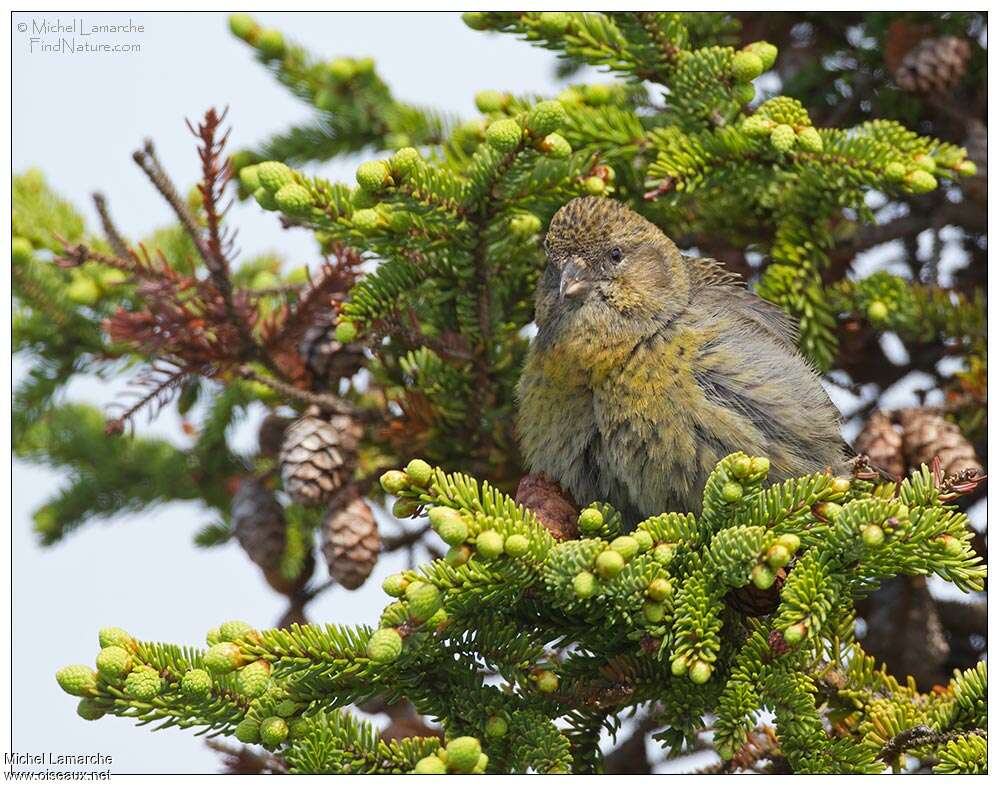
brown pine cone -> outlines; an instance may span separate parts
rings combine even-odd
[[[291,581],[281,574],[280,566],[286,543],[286,524],[282,508],[274,494],[255,477],[247,477],[240,484],[231,501],[231,519],[236,540],[250,559],[261,568],[269,585],[279,593],[290,595],[302,588],[311,575],[314,564],[311,554],[299,577]]]
[[[542,473],[524,476],[519,483],[516,495],[516,501],[532,511],[558,541],[579,538],[577,522],[579,514],[578,510],[560,486]]]
[[[281,471],[284,488],[295,501],[307,506],[324,504],[352,478],[357,447],[361,436],[361,428],[351,417],[334,415],[329,421],[308,413],[288,427],[280,454]]]
[[[335,388],[340,379],[352,376],[362,367],[365,359],[360,345],[355,343],[343,345],[334,338],[335,329],[332,312],[326,312],[312,325],[305,331],[299,343],[299,351],[312,377],[313,389],[330,390]]]
[[[924,39],[914,46],[904,57],[894,75],[895,82],[903,90],[920,93],[942,93],[955,88],[965,74],[971,55],[971,45],[967,39],[955,36],[944,36]]]
[[[332,501],[322,528],[322,550],[331,577],[348,590],[358,589],[368,578],[378,558],[381,543],[377,524],[370,508],[354,487],[350,486],[341,491]]]
[[[860,454],[868,457],[872,464],[897,477],[901,477],[906,474],[906,470],[902,447],[902,435],[895,427],[890,414],[879,410],[874,412],[868,419],[855,442],[856,451]]]
[[[939,456],[944,476],[954,475],[966,470],[982,470],[982,466],[971,443],[964,437],[957,425],[945,419],[938,411],[927,408],[914,408],[898,411],[898,419],[902,427],[903,449],[908,465],[914,468],[924,464],[931,467],[934,457]]]
[[[281,448],[288,425],[292,422],[292,418],[287,417],[271,412],[262,420],[258,433],[258,452],[260,456],[267,457],[277,456]]]

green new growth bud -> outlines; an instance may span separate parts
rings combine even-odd
[[[638,542],[632,536],[621,536],[611,541],[610,548],[620,554],[626,562],[638,554],[639,548]]]
[[[763,70],[768,70],[773,67],[778,55],[778,48],[774,45],[766,41],[758,41],[752,43],[745,47],[745,50],[751,52],[759,57],[763,65]]]
[[[402,654],[403,642],[401,636],[394,628],[382,628],[374,632],[368,642],[366,650],[369,658],[377,664],[387,664],[396,660]]]
[[[643,605],[643,614],[648,623],[657,624],[664,620],[666,611],[665,606],[659,603],[648,602]]]
[[[285,718],[289,718],[301,709],[303,705],[289,699],[285,699],[276,706],[275,711],[278,716]]]
[[[803,128],[798,131],[797,138],[798,145],[803,149],[809,152],[816,153],[822,152],[823,144],[821,136],[815,127],[808,126]]]
[[[685,675],[688,671],[687,660],[685,656],[680,655],[674,658],[671,662],[671,672],[673,676],[678,677]]]
[[[937,540],[942,547],[946,555],[953,557],[959,556],[963,553],[964,549],[961,541],[948,533],[940,536]]]
[[[289,739],[300,739],[306,736],[313,726],[312,722],[306,718],[298,717],[289,721]]]
[[[905,166],[899,162],[891,162],[884,168],[885,176],[889,179],[899,181],[904,179],[907,173]]]
[[[379,226],[380,220],[379,213],[375,209],[365,208],[364,209],[356,210],[351,217],[351,221],[354,227],[360,231],[365,232],[374,230]]]
[[[416,149],[410,146],[405,146],[395,152],[390,161],[392,172],[405,179],[418,169],[422,161],[420,154]]]
[[[395,517],[400,518],[409,518],[417,516],[421,508],[420,503],[414,500],[404,499],[397,499],[393,505],[392,512]]]
[[[496,90],[485,90],[476,94],[475,99],[475,104],[478,110],[485,114],[493,113],[502,111],[509,102],[509,96]]]
[[[248,39],[258,26],[253,17],[248,14],[242,13],[234,13],[229,16],[229,27],[232,33],[237,37],[244,40]]]
[[[580,89],[573,87],[568,87],[562,91],[557,95],[557,99],[565,106],[575,106],[584,103],[584,96]]]
[[[554,672],[545,670],[539,673],[535,678],[536,684],[540,692],[545,693],[553,693],[558,690],[559,682],[559,678]]]
[[[785,124],[779,124],[771,132],[770,137],[771,145],[777,150],[781,152],[789,152],[793,147],[796,140],[796,135],[793,128],[789,125]]]
[[[560,159],[567,159],[572,153],[572,148],[568,141],[558,133],[551,133],[544,138],[539,146],[540,150],[553,158]]]
[[[356,74],[356,68],[354,62],[349,58],[339,57],[329,62],[326,66],[326,71],[335,82],[340,83],[346,82],[353,78]]]
[[[358,334],[357,326],[351,321],[341,318],[336,327],[334,336],[337,341],[342,344],[350,343],[355,340]]]
[[[514,150],[519,145],[523,133],[520,125],[517,121],[510,118],[505,118],[496,121],[489,125],[486,131],[486,142],[500,152],[508,152]]]
[[[970,177],[977,175],[977,167],[974,161],[969,160],[965,160],[956,166],[956,170],[960,175]]]
[[[113,646],[118,646],[130,652],[134,652],[136,648],[135,642],[131,636],[127,632],[120,628],[116,627],[108,627],[100,629],[98,636],[99,643],[102,648]]]
[[[765,590],[772,586],[776,578],[774,573],[767,565],[761,564],[756,564],[752,570],[750,577],[752,582],[758,589]]]
[[[746,133],[752,136],[762,137],[770,134],[775,124],[766,117],[759,115],[752,115],[744,120],[742,124],[742,130]]]
[[[237,740],[245,744],[253,744],[259,741],[260,724],[254,720],[247,718],[238,724],[234,731],[234,735]]]
[[[380,478],[380,484],[385,492],[394,495],[400,493],[409,486],[409,480],[406,474],[398,470],[389,470],[382,474]]]
[[[598,555],[595,562],[595,568],[598,575],[605,579],[610,579],[618,575],[625,566],[625,561],[621,554],[613,550],[605,550]]]
[[[937,187],[938,183],[935,177],[931,174],[923,170],[916,170],[908,174],[906,182],[908,189],[914,193],[926,193],[932,191]]]
[[[538,26],[539,30],[543,35],[551,37],[558,36],[564,33],[570,24],[571,18],[569,14],[565,12],[542,12],[538,18]]]
[[[586,103],[592,106],[599,106],[607,104],[612,99],[613,91],[611,85],[604,83],[596,83],[583,86],[583,97]]]
[[[760,56],[752,52],[746,51],[739,51],[733,57],[731,63],[731,73],[736,82],[746,83],[750,82],[760,76],[764,70],[764,65]]]
[[[568,121],[568,116],[564,108],[558,100],[548,100],[537,103],[529,112],[527,119],[527,128],[534,137],[542,138],[556,131]]]
[[[279,30],[271,29],[265,29],[259,35],[256,40],[255,45],[259,52],[267,59],[277,59],[283,57],[285,52],[285,42],[282,34]]]
[[[446,747],[448,768],[459,773],[470,773],[475,767],[482,752],[480,743],[475,737],[463,736],[451,740]]]
[[[710,679],[712,672],[712,666],[706,662],[698,659],[690,668],[688,672],[689,679],[696,684],[704,684]]]
[[[209,648],[205,654],[203,661],[205,666],[212,674],[220,675],[229,673],[241,666],[243,661],[241,652],[238,646],[230,642],[221,642]]]
[[[520,213],[511,218],[509,225],[511,232],[518,237],[531,237],[540,231],[542,225],[540,219],[533,214],[527,213]]]
[[[752,472],[752,460],[750,457],[742,455],[735,459],[732,464],[732,470],[734,475],[739,478],[744,479],[748,478]]]
[[[105,715],[105,711],[94,699],[84,698],[77,704],[77,712],[78,716],[85,720],[91,721],[99,719]]]
[[[486,13],[480,12],[467,12],[462,14],[462,20],[467,26],[474,30],[484,30],[489,28],[488,19]]]
[[[226,622],[219,626],[219,641],[224,641],[233,642],[242,638],[247,634],[253,631],[253,627],[244,621],[235,620]]]
[[[378,193],[387,185],[391,182],[390,172],[384,161],[379,160],[365,161],[357,167],[356,174],[356,178],[357,182],[362,189],[372,193]]]
[[[433,468],[425,461],[421,459],[413,459],[407,465],[405,471],[407,475],[414,485],[425,487],[429,484],[433,476]]]
[[[867,307],[867,316],[869,321],[873,323],[883,323],[889,317],[889,311],[887,306],[881,301],[874,301]]]
[[[100,298],[101,293],[99,287],[95,281],[88,276],[82,274],[75,277],[66,289],[66,296],[73,302],[80,305],[89,306],[94,305]]]
[[[257,176],[262,187],[273,193],[277,191],[283,186],[294,182],[294,175],[292,171],[288,166],[281,162],[275,161],[266,161],[256,165],[257,169]]]
[[[639,548],[639,553],[644,553],[653,547],[653,540],[651,534],[644,530],[636,530],[630,535],[637,541]]]
[[[512,557],[518,558],[526,555],[529,552],[530,542],[526,536],[518,534],[513,534],[506,538],[504,547],[507,554]]]
[[[253,194],[261,185],[259,178],[257,165],[251,165],[242,168],[239,172],[239,176],[240,182],[246,192]]]
[[[656,578],[648,585],[647,592],[648,597],[655,601],[661,601],[667,598],[672,593],[672,587],[670,581],[665,578]]]
[[[355,210],[367,209],[375,207],[379,202],[379,198],[374,194],[359,187],[355,187],[350,193],[350,200],[351,204]],[[377,225],[377,221],[373,225]],[[351,220],[354,220],[352,215]]]
[[[436,756],[428,756],[419,760],[412,772],[418,775],[443,775],[447,774],[447,766]]]
[[[493,559],[500,556],[504,553],[504,539],[502,535],[494,530],[487,530],[480,533],[476,538],[475,545],[477,553],[484,559]]]
[[[441,513],[436,516],[431,515],[430,519],[432,525],[444,542],[451,546],[457,546],[466,541],[469,536],[468,527],[458,512],[448,508],[435,508],[431,510],[431,514],[436,510],[447,511],[447,514]]]
[[[450,619],[445,610],[442,608],[436,612],[426,621],[426,625],[431,628],[436,628],[443,624],[448,623]]]
[[[114,645],[102,648],[96,659],[97,670],[106,680],[114,680],[128,673],[132,667],[132,658],[128,651],[121,647]]]
[[[815,513],[819,516],[827,520],[834,520],[842,513],[843,509],[839,504],[832,502],[823,502],[814,508]]]
[[[471,556],[472,552],[468,546],[462,545],[453,546],[445,553],[445,560],[451,567],[458,567],[467,563]]]
[[[132,671],[125,680],[124,691],[129,697],[140,700],[150,700],[159,694],[162,688],[162,680],[159,672],[149,666],[139,666]]]
[[[801,622],[790,626],[784,630],[783,635],[785,641],[789,646],[794,646],[800,643],[805,637],[807,633],[807,627],[805,623]]]
[[[597,176],[592,176],[584,179],[582,185],[585,192],[590,195],[597,196],[603,195],[605,191],[606,185],[605,181],[601,178]]]
[[[253,193],[254,198],[261,207],[267,210],[274,210],[278,208],[272,192],[268,191],[265,187],[262,186]]]
[[[219,636],[219,627],[215,627],[206,632],[206,642],[209,647],[219,643],[221,640]]]
[[[21,264],[27,263],[32,258],[33,252],[33,248],[31,242],[26,238],[19,236],[14,236],[12,239],[12,260],[14,263]]]
[[[578,529],[584,534],[591,534],[597,532],[603,525],[604,521],[603,516],[600,510],[593,508],[588,508],[581,511],[578,518]]]
[[[751,83],[736,83],[732,89],[732,96],[739,104],[749,104],[755,98],[756,92],[755,86]]]
[[[237,671],[235,683],[237,692],[248,698],[255,698],[263,694],[267,689],[270,683],[271,668],[269,662],[262,660],[257,660]]]
[[[292,215],[300,215],[309,211],[314,204],[312,195],[307,188],[301,185],[294,183],[284,186],[275,193],[274,198],[276,205],[282,212]]]
[[[56,679],[60,687],[69,694],[77,696],[85,696],[96,688],[96,672],[88,666],[82,665],[72,665],[60,669],[56,674]]]
[[[574,594],[581,599],[586,599],[590,597],[595,593],[597,585],[595,576],[591,573],[587,571],[583,571],[575,575],[572,582]]]
[[[721,493],[723,500],[729,503],[733,503],[737,502],[742,498],[743,492],[743,487],[738,483],[732,481],[728,481],[722,486]]]
[[[206,698],[210,695],[212,688],[212,680],[210,675],[206,670],[200,669],[193,669],[186,672],[183,676],[181,682],[181,689],[184,695],[193,699],[202,699]]]
[[[789,551],[792,554],[798,551],[801,545],[800,537],[795,534],[791,533],[787,533],[779,536],[777,543],[781,545]]]
[[[272,748],[279,746],[288,738],[288,726],[286,721],[282,718],[275,716],[271,716],[262,721],[259,728],[260,741],[265,747]]]
[[[777,543],[769,549],[766,556],[766,560],[771,569],[775,571],[787,565],[791,557],[791,553],[784,546]]]
[[[479,757],[475,766],[472,771],[472,774],[484,774],[488,766],[489,757],[483,752]]]
[[[674,547],[670,544],[658,544],[653,551],[653,556],[656,561],[662,564],[670,562],[674,553]]]
[[[935,174],[937,166],[935,159],[931,156],[926,154],[922,154],[913,158],[913,164],[919,169],[927,172],[931,174]]]
[[[415,581],[406,588],[405,597],[409,605],[410,613],[413,619],[419,622],[427,621],[441,608],[442,602],[439,590],[432,584],[421,581]]]
[[[506,720],[500,716],[492,716],[487,719],[484,727],[486,736],[490,737],[499,738],[505,736],[508,730],[508,725]]]

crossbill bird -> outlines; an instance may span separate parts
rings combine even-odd
[[[713,259],[685,257],[659,228],[616,200],[586,196],[569,202],[553,217],[544,243],[548,262],[538,286],[535,317],[537,328],[519,384],[518,432],[525,460],[532,473],[543,473],[560,484],[580,505],[599,500],[611,503],[632,522],[667,511],[699,513],[704,484],[718,461],[736,450],[770,458],[772,481],[828,469],[842,470],[846,460],[837,411],[819,381],[819,375],[797,351],[794,328],[780,309],[758,297]]]

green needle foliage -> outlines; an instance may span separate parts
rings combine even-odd
[[[853,638],[853,602],[893,575],[936,575],[967,591],[981,591],[986,571],[971,546],[967,517],[945,501],[953,496],[925,467],[897,486],[819,474],[768,486],[769,461],[736,453],[719,462],[705,491],[702,517],[668,513],[645,520],[629,535],[617,535],[614,512],[604,505],[584,510],[579,525],[603,534],[559,543],[530,511],[487,484],[413,460],[405,472],[389,471],[382,484],[429,518],[452,550],[446,558],[388,577],[383,588],[392,597],[376,628],[311,625],[261,631],[233,621],[209,632],[206,652],[134,641],[124,632],[102,631],[96,672],[85,666],[69,666],[57,675],[64,690],[81,697],[81,715],[110,715],[234,736],[280,753],[294,773],[490,772],[600,772],[599,729],[616,730],[619,717],[638,706],[653,710],[662,745],[674,756],[693,746],[706,727],[724,761],[742,752],[764,709],[774,713],[780,751],[796,773],[877,773],[898,765],[903,752],[934,762],[936,772],[983,772],[986,717],[986,664],[956,674],[946,689],[922,694],[878,669]],[[389,744],[343,709],[376,696],[408,700],[444,726],[447,748],[436,738],[412,738]],[[766,591],[790,565],[774,607],[760,617],[746,617],[730,608],[730,597],[750,585]],[[912,734],[907,752],[899,735]]]

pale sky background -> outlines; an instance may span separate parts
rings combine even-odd
[[[154,137],[162,161],[183,191],[197,179],[195,142],[183,119],[197,120],[209,106],[230,107],[231,149],[246,147],[311,115],[309,108],[295,99],[253,60],[252,50],[228,34],[226,13],[13,14],[13,171],[39,166],[57,191],[83,209],[91,229],[99,226],[88,195],[103,190],[120,229],[133,239],[171,222],[172,215],[130,158],[145,137]],[[62,483],[59,473],[13,462],[14,606],[14,745],[18,752],[110,753],[115,773],[215,772],[220,759],[189,731],[136,729],[130,720],[109,717],[90,724],[75,716],[75,700],[60,691],[52,675],[64,664],[94,662],[99,627],[116,624],[139,638],[202,646],[206,630],[228,619],[244,619],[260,628],[272,626],[285,606],[235,544],[206,551],[194,548],[191,538],[211,515],[193,503],[87,525],[56,546],[41,550],[31,529],[31,515]],[[469,30],[455,13],[260,13],[256,18],[323,56],[373,56],[383,77],[400,98],[467,116],[477,115],[472,97],[485,88],[542,93],[557,93],[553,55],[506,36],[486,35]],[[86,24],[143,24],[145,32],[102,39],[142,44],[140,53],[75,55],[29,52],[29,33],[16,33],[18,23],[80,19]],[[246,256],[275,248],[296,265],[317,262],[315,245],[308,233],[282,231],[274,214],[261,211],[253,201],[235,206],[230,216]],[[315,621],[372,622],[386,601],[379,587],[382,577],[400,566],[386,557],[361,592],[329,591],[309,608]],[[113,397],[113,390],[91,379],[72,384],[65,397],[103,405]],[[137,431],[179,438],[178,420],[171,407],[149,426],[140,417]],[[330,178],[352,180],[356,160],[315,169]],[[252,423],[237,434],[240,444],[251,445],[256,430]],[[26,365],[14,363],[15,385]],[[908,393],[899,390],[898,403],[909,403]]]

